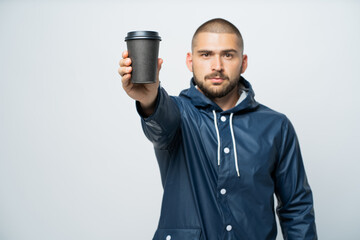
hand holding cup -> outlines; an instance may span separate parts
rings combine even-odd
[[[130,32],[126,39],[128,47],[128,51],[123,51],[122,58],[119,63],[120,66],[118,71],[122,78],[122,84],[124,89],[129,96],[135,100],[139,101],[145,115],[151,115],[154,110],[156,98],[158,93],[159,81],[159,73],[163,60],[158,57],[159,42],[160,38],[156,32],[145,32],[146,38],[144,38],[144,32]]]

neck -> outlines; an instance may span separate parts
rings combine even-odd
[[[235,107],[236,104],[240,96],[239,91],[240,85],[238,85],[238,86],[225,96],[224,97],[211,99],[214,102],[224,111],[228,110],[234,107]]]

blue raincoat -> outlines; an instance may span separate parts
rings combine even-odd
[[[317,239],[314,215],[312,192],[308,183],[295,131],[287,117],[255,101],[253,91],[249,82],[242,78],[245,88],[246,98],[233,108],[225,111],[197,90],[192,79],[190,88],[182,91],[179,97],[170,97],[163,88],[159,88],[155,112],[147,118],[142,117],[142,124],[145,135],[153,143],[160,170],[164,193],[159,224],[153,240],[260,240],[276,239],[277,229],[275,217],[274,193],[277,199],[276,211],[279,218],[284,238],[290,240]],[[138,112],[142,116],[140,104],[136,103]]]

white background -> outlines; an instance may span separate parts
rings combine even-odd
[[[117,70],[122,51],[126,48],[124,38],[129,30],[154,30],[159,32],[162,38],[160,54],[164,61],[160,77],[163,85],[171,95],[175,95],[188,86],[191,75],[185,65],[185,57],[190,48],[192,34],[200,24],[214,17],[223,17],[234,23],[243,34],[250,65],[244,75],[252,84],[258,101],[287,115],[295,126],[300,142],[308,176],[314,195],[317,226],[320,239],[331,240],[360,240],[360,176],[360,143],[360,99],[358,93],[360,77],[360,1],[219,1],[183,1],[179,3],[148,1],[135,2],[127,1],[9,1],[0,0],[0,240],[79,240],[151,239],[156,228],[160,210],[162,190],[158,168],[152,147],[143,134],[134,103],[122,90]]]

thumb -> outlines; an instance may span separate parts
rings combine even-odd
[[[163,59],[159,58],[158,59],[158,65],[157,72],[159,73],[160,70],[163,62]]]
[[[163,61],[163,59],[159,58],[158,59],[157,74],[157,79],[159,82],[159,74]]]

